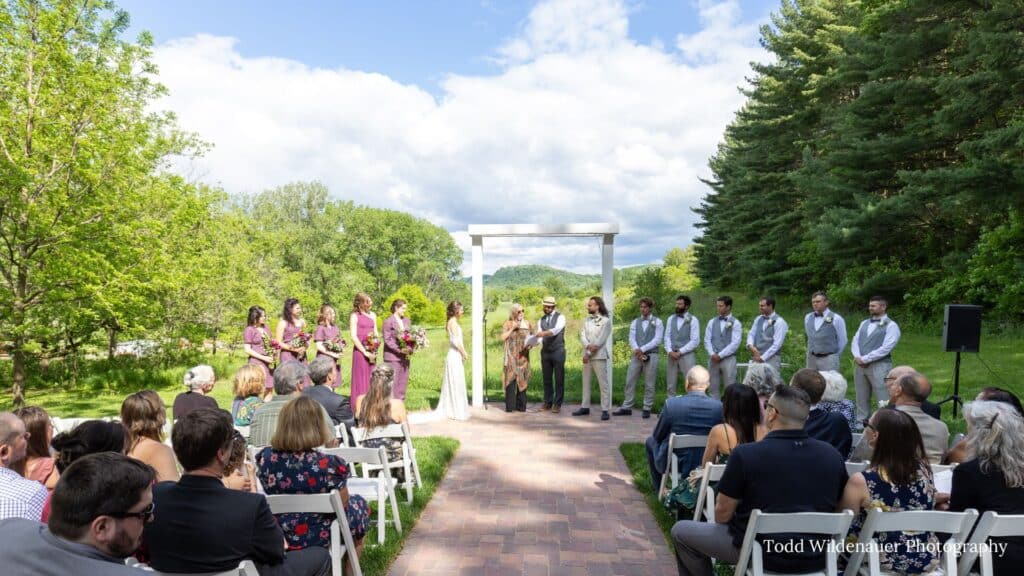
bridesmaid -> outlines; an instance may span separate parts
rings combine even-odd
[[[303,331],[306,322],[302,317],[302,309],[297,298],[289,298],[285,301],[281,319],[276,326],[276,337],[281,346],[280,363],[282,364],[290,360],[296,360],[306,364],[306,346],[290,346],[290,341]]]
[[[360,403],[363,396],[368,392],[371,372],[371,365],[376,363],[376,351],[371,352],[366,349],[364,342],[368,335],[372,333],[378,336],[377,331],[375,314],[371,311],[372,301],[369,295],[361,292],[354,297],[353,310],[349,318],[350,334],[353,345],[351,383],[351,400],[355,415],[359,413]]]
[[[398,340],[404,331],[411,328],[411,319],[407,318],[406,314],[408,306],[405,300],[398,298],[391,305],[392,314],[382,323],[383,357],[384,361],[394,369],[394,382],[391,395],[393,403],[404,404],[409,376],[410,358],[408,352],[404,352],[398,344]]]
[[[340,358],[343,352],[343,341],[339,337],[340,331],[336,324],[336,313],[332,306],[323,303],[319,311],[317,319],[317,327],[313,338],[316,347],[317,357],[324,355],[335,360],[335,379],[330,387],[334,388],[342,384],[340,366]],[[342,348],[337,351],[330,351],[327,346],[332,342]]]
[[[244,331],[243,338],[243,347],[245,352],[249,357],[248,364],[257,366],[263,371],[265,378],[263,397],[265,402],[273,396],[273,385],[272,366],[274,361],[272,349],[268,349],[264,344],[264,340],[269,344],[271,340],[267,325],[267,317],[264,309],[259,306],[251,306],[248,312],[247,325]]]

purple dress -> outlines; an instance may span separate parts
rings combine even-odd
[[[313,338],[314,342],[322,342],[334,340],[338,338],[340,331],[337,326],[330,326],[318,325]],[[335,360],[335,380],[333,386],[336,388],[342,384],[342,377],[340,367],[340,358]],[[317,357],[323,354],[318,350]]]
[[[270,335],[265,328],[256,326],[247,326],[243,335],[243,342],[249,345],[253,351],[263,355],[271,356],[273,351],[265,349],[262,335],[266,333],[268,342],[270,341]],[[247,364],[255,365],[261,367],[265,376],[265,389],[269,390],[273,388],[273,376],[269,364],[258,359],[250,356]]]
[[[285,322],[285,326],[283,333],[283,344],[287,345],[298,334],[303,330],[291,323],[286,322],[283,319],[282,322]],[[306,363],[306,356],[299,357],[293,352],[282,349],[280,353],[280,364],[290,360],[296,360],[303,363]]]
[[[353,408],[355,407],[357,398],[368,393],[372,365],[363,353],[353,344],[351,386],[350,396]],[[357,324],[356,333],[361,343],[365,341],[367,335],[373,332],[375,328],[375,321],[363,313],[357,313]]]

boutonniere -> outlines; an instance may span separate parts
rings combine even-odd
[[[690,322],[692,319],[692,315],[688,312],[683,315],[684,322]]]
[[[830,313],[824,317],[824,322],[829,324],[833,323],[834,317],[834,315]]]
[[[887,318],[883,318],[878,322],[879,328],[882,328],[887,324],[888,320]]]
[[[726,321],[725,325],[724,325],[726,329],[730,329],[733,325],[734,323],[732,319],[731,318]]]
[[[768,319],[768,326],[774,326],[776,322],[777,317],[774,315]]]

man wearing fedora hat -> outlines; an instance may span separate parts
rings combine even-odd
[[[544,401],[541,411],[550,410],[554,413],[559,413],[564,395],[565,363],[566,358],[565,353],[564,338],[565,318],[556,309],[556,302],[554,296],[546,296],[542,301],[544,315],[538,323],[537,337],[542,339],[541,352],[541,359],[544,389]]]

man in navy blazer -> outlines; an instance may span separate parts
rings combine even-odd
[[[654,490],[659,490],[663,473],[667,473],[666,466],[669,441],[672,433],[707,436],[712,427],[722,422],[722,405],[720,401],[706,395],[706,391],[710,384],[710,374],[706,368],[698,365],[692,368],[686,375],[686,394],[669,398],[664,405],[652,435],[646,439],[646,452]],[[680,474],[685,477],[690,470],[700,465],[704,450],[704,447],[679,450],[675,451],[680,465]]]
[[[802,389],[809,397],[811,404],[804,429],[808,436],[833,445],[844,459],[849,457],[852,445],[852,435],[847,421],[841,414],[834,412],[828,412],[817,407],[826,389],[826,382],[821,373],[815,370],[805,368],[796,372],[791,380],[791,386]]]

